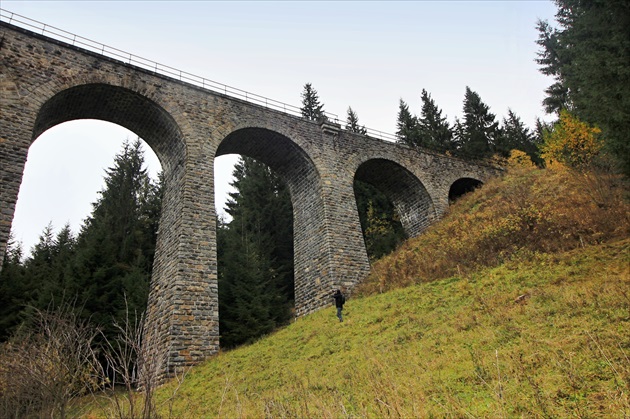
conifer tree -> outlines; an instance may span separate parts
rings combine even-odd
[[[14,241],[12,235],[10,235],[4,257],[2,268],[0,272],[0,342],[6,341],[13,332],[15,328],[21,321],[21,314],[27,302],[27,295],[30,291],[26,279],[25,270],[22,261],[23,253],[21,244]]]
[[[504,157],[509,157],[511,150],[519,150],[527,153],[534,162],[540,163],[541,161],[538,155],[538,149],[536,141],[536,137],[532,131],[526,127],[519,117],[510,109],[508,109],[508,116],[503,118],[503,122],[500,131],[500,135],[497,140],[496,149],[499,154]]]
[[[43,302],[47,295],[42,295],[43,289],[50,289],[53,285],[49,283],[53,275],[53,251],[54,241],[53,226],[50,222],[45,228],[39,238],[39,240],[32,249],[30,257],[25,262],[26,272],[28,273],[27,282],[32,285],[26,296],[29,305],[34,305],[39,309],[39,301]]]
[[[399,110],[397,120],[397,129],[396,134],[398,142],[413,147],[418,145],[418,127],[417,118],[413,115],[411,113],[407,104],[400,98],[399,105]]]
[[[45,310],[72,301],[83,311],[82,316],[98,325],[105,326],[106,333],[113,333],[112,321],[124,322],[126,301],[132,316],[141,314],[146,305],[161,205],[161,175],[157,184],[150,180],[143,166],[144,158],[140,140],[133,143],[126,142],[121,153],[115,157],[114,166],[106,171],[105,186],[89,217],[85,221],[77,238],[71,232],[69,225],[65,225],[55,237],[51,223],[45,228],[28,258],[22,262],[22,248],[9,245],[0,279],[1,301],[6,295],[8,315],[0,309],[0,339],[5,338],[23,319],[28,318],[29,310]]]
[[[0,315],[0,338],[9,336],[11,331],[29,317],[33,310],[45,310],[52,306],[57,306],[66,298],[65,291],[66,279],[65,274],[66,268],[74,256],[74,247],[75,239],[67,223],[55,237],[53,233],[53,226],[50,222],[40,235],[38,243],[34,246],[29,257],[22,261],[22,251],[19,245],[14,249],[12,243],[8,248],[9,256],[4,258],[7,264],[0,275],[0,288],[8,299],[3,306],[8,310]]]
[[[456,120],[455,136],[457,148],[457,154],[467,157],[476,158],[482,158],[491,156],[494,153],[497,139],[499,135],[499,125],[495,119],[495,115],[491,113],[489,108],[481,99],[479,95],[468,87],[466,87],[463,110],[464,112],[464,117],[463,121]]]
[[[233,185],[237,192],[231,193],[226,210],[233,219],[228,223],[218,223],[219,254],[219,299],[221,342],[222,347],[232,347],[251,340],[290,320],[294,296],[293,287],[293,237],[292,208],[288,190],[282,181],[265,165],[245,156],[235,165]]]
[[[369,183],[358,180],[354,181],[354,189],[357,202],[357,207],[367,252],[370,260],[375,260],[391,252],[407,238],[399,218],[392,204],[383,192]]]
[[[367,134],[367,129],[359,124],[359,120],[357,115],[355,111],[350,107],[348,107],[347,114],[347,119],[345,129],[351,132],[360,134],[365,135]]]
[[[431,96],[424,88],[421,95],[422,103],[421,117],[418,120],[418,145],[424,147],[435,150],[445,152],[453,149],[453,134],[450,126],[446,118],[442,116],[442,110],[438,108]]]
[[[307,83],[304,85],[304,89],[302,93],[302,106],[301,108],[302,116],[310,120],[317,120],[324,115],[323,106],[324,106],[320,101],[317,91],[312,87],[311,83]]]
[[[65,289],[67,284],[66,271],[67,266],[74,258],[76,239],[67,223],[51,241],[52,224],[48,225],[38,243],[35,247],[31,256],[26,262],[26,269],[30,280],[33,284],[37,284],[38,294],[36,301],[32,301],[33,306],[40,310],[44,310],[51,306],[57,306],[63,303],[66,298]]]
[[[271,332],[276,324],[273,320],[274,311],[280,307],[273,307],[273,281],[267,274],[271,270],[269,256],[263,253],[260,243],[254,238],[247,234],[238,235],[234,234],[228,234],[224,243],[225,249],[223,254],[228,255],[222,265],[224,270],[219,278],[220,296],[220,315],[221,347],[228,348],[251,341],[257,337]]]
[[[562,109],[566,109],[586,123],[597,126],[601,129],[606,148],[616,156],[624,173],[630,176],[630,99],[630,73],[627,66],[630,61],[630,37],[627,32],[630,25],[630,3],[622,1],[567,0],[554,0],[558,8],[556,18],[559,28],[552,28],[548,22],[542,21],[538,23],[539,37],[538,44],[541,48],[537,61],[541,66],[541,72],[554,77],[554,82],[548,89],[544,103],[548,112],[559,114]]]
[[[112,319],[123,324],[127,303],[132,317],[141,314],[146,306],[155,242],[155,233],[159,215],[160,187],[152,184],[144,167],[144,153],[139,139],[131,143],[125,142],[123,149],[115,158],[113,167],[106,170],[105,185],[97,202],[93,204],[93,211],[84,224],[77,240],[77,251],[68,271],[69,280],[65,290],[78,297],[78,303],[83,304],[85,316],[90,316],[98,325],[112,325]]]
[[[567,87],[563,81],[563,77],[560,71],[561,62],[559,57],[562,53],[557,31],[552,28],[547,21],[538,21],[537,28],[540,34],[536,43],[544,49],[538,53],[537,63],[541,65],[541,72],[546,75],[552,76],[556,81],[546,89],[547,97],[543,100],[543,104],[547,113],[558,113],[562,109],[570,109],[572,108]]]

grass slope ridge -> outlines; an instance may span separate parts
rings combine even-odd
[[[528,170],[513,173],[466,197],[443,222],[379,263],[386,268],[371,277],[363,287],[363,297],[348,300],[344,323],[336,321],[334,308],[323,309],[251,345],[218,355],[190,371],[172,401],[168,401],[178,383],[166,384],[156,396],[163,402],[164,414],[180,418],[219,417],[556,417],[630,417],[630,246],[627,205],[609,190],[599,194],[607,198],[598,203],[581,179],[571,180],[568,174]],[[450,265],[435,255],[441,252],[452,261]],[[504,194],[524,191],[510,201]],[[456,260],[452,251],[460,252],[461,258]],[[485,251],[494,244],[496,252]],[[448,273],[436,280],[441,270]]]

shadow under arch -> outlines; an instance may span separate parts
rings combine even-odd
[[[465,177],[466,178],[461,178],[452,183],[451,187],[449,189],[449,204],[455,201],[462,196],[466,194],[475,190],[483,185],[482,181],[476,179]]]
[[[285,180],[291,189],[298,179],[311,180],[320,179],[313,162],[307,155],[296,143],[286,136],[270,129],[257,127],[240,128],[227,135],[220,144],[216,152],[216,157],[228,154],[238,154],[253,158],[265,164]]]
[[[366,161],[359,166],[355,174],[355,179],[371,184],[379,190],[391,201],[399,215],[403,227],[408,237],[417,236],[430,225],[436,216],[436,212],[433,201],[425,187],[419,179],[408,170],[394,161],[377,158]]]
[[[230,154],[238,154],[250,157],[270,167],[288,186],[295,215],[296,199],[308,200],[313,198],[313,193],[306,197],[305,193],[312,191],[318,184],[320,177],[314,163],[309,157],[296,143],[286,136],[270,129],[257,127],[240,128],[225,137],[217,149],[215,157]]]
[[[122,126],[135,133],[149,145],[158,157],[165,173],[167,173],[183,160],[185,149],[181,131],[172,116],[159,105],[150,99],[136,92],[122,87],[99,83],[94,83],[75,86],[61,91],[50,98],[41,106],[34,125],[32,141],[48,129],[64,122],[81,119],[93,119],[106,121]]]

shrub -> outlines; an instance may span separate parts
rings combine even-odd
[[[32,324],[14,335],[9,341],[4,343],[0,352],[0,409],[2,417],[65,417],[71,401],[99,385],[97,361],[92,345],[98,331],[76,316],[69,307],[44,312],[36,310]]]

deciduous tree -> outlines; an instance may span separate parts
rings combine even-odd
[[[87,320],[78,318],[73,306],[65,305],[58,308],[50,307],[47,311],[35,310],[26,328],[13,335],[9,341],[2,344],[0,352],[0,408],[6,417],[56,417],[65,418],[71,401],[100,385],[94,340],[98,332]]]
[[[599,136],[601,132],[599,128],[593,127],[579,119],[564,109],[560,114],[560,120],[553,126],[552,130],[546,132],[541,149],[542,157],[547,161],[557,161],[575,169],[582,170],[588,168],[601,151],[603,144]]]

